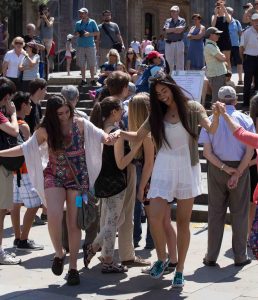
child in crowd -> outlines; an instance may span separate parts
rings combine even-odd
[[[72,34],[68,34],[67,36],[66,49],[65,55],[66,63],[67,75],[70,76],[70,69],[72,58],[72,53],[73,49],[72,42],[73,35]]]

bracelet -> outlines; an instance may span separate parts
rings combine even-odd
[[[220,171],[223,171],[225,166],[225,164],[223,163],[220,168]]]

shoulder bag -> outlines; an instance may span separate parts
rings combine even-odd
[[[104,31],[108,36],[112,42],[113,43],[112,48],[117,50],[119,53],[122,52],[122,43],[120,42],[115,42],[111,35],[105,26],[105,24],[102,24],[102,27]]]
[[[89,191],[83,191],[83,194],[81,191],[79,195],[82,196],[86,195],[87,201],[84,200],[86,199],[82,199],[82,203],[80,207],[77,207],[78,212],[77,215],[77,225],[79,229],[84,230],[88,229],[90,226],[96,219],[98,215],[98,209],[99,204],[97,198]],[[74,178],[75,181],[78,187],[82,187],[81,186],[78,180],[72,167],[68,157],[64,154],[65,158]]]

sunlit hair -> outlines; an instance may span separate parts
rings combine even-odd
[[[51,150],[55,152],[55,151],[64,150],[64,140],[65,138],[62,132],[61,126],[57,112],[61,107],[66,106],[69,108],[70,112],[70,120],[74,115],[74,111],[72,106],[69,101],[68,101],[61,95],[54,95],[49,98],[47,102],[45,116],[42,121],[39,127],[42,127],[46,129],[48,136],[48,145]]]
[[[133,98],[129,101],[128,110],[128,125],[129,131],[138,131],[138,130],[147,118],[149,116],[150,106],[150,101],[149,94],[144,92],[140,93],[139,93],[132,97]],[[143,154],[143,147],[141,147],[136,155],[136,158],[141,158]]]
[[[165,144],[170,147],[165,134],[164,121],[164,117],[167,111],[168,107],[165,103],[159,101],[156,91],[157,84],[160,84],[166,86],[171,90],[175,104],[176,104],[180,120],[183,126],[186,130],[193,138],[197,138],[193,131],[191,129],[188,123],[189,115],[188,99],[185,95],[182,90],[170,76],[163,73],[162,76],[155,78],[151,80],[150,91],[150,107],[151,105],[149,121],[151,129],[151,133],[156,145],[157,149],[161,148],[163,144]]]
[[[137,131],[148,117],[150,109],[150,98],[148,93],[142,92],[143,93],[139,93],[132,97],[133,98],[129,101],[128,110],[128,121],[129,131]]]
[[[15,37],[12,41],[12,43],[11,43],[14,48],[16,42],[22,43],[22,47],[26,46],[25,45],[24,39],[22,37],[19,36]]]
[[[108,62],[110,63],[110,56],[116,56],[116,63],[120,62],[120,56],[117,50],[115,49],[110,49],[107,55]]]
[[[115,97],[111,96],[105,98],[100,102],[96,102],[91,113],[90,117],[90,121],[96,126],[100,128],[104,129],[104,123],[107,118],[109,118],[113,110],[117,110],[121,109],[121,104],[120,100]]]
[[[123,92],[124,88],[128,87],[129,81],[130,81],[130,77],[129,74],[119,71],[114,71],[108,76],[106,80],[106,84],[110,93],[112,96],[121,94]]]

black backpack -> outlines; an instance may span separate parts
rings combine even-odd
[[[4,150],[15,147],[15,146],[20,145],[24,143],[24,139],[21,132],[19,132],[18,136],[14,137],[1,130],[0,131],[0,150]],[[18,157],[0,157],[0,165],[4,166],[7,170],[12,171],[16,171],[20,169],[24,162],[25,161],[24,156],[20,156]]]

